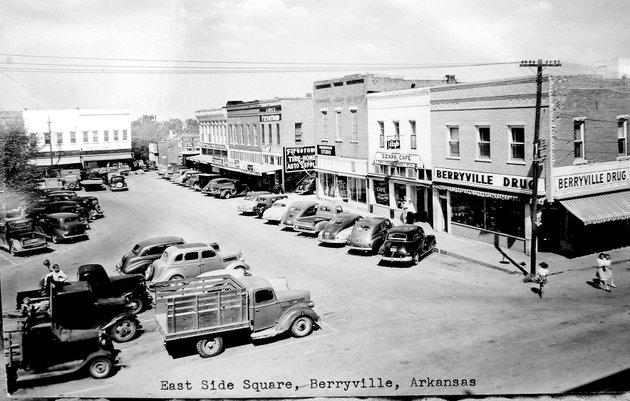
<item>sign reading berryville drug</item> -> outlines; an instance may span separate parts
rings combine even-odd
[[[433,181],[437,183],[450,183],[467,186],[474,187],[499,190],[527,194],[531,194],[533,186],[533,180],[531,177],[515,176],[484,172],[441,168],[434,168]],[[544,194],[545,188],[545,180],[539,177],[538,184],[538,194]]]
[[[284,147],[284,157],[285,163],[284,168],[286,173],[308,170],[307,171],[315,169],[316,164],[316,150],[315,146],[303,146],[299,147]]]
[[[559,199],[591,195],[598,193],[602,193],[630,189],[630,160],[617,161],[585,165],[559,167],[552,170],[553,190],[553,197]]]

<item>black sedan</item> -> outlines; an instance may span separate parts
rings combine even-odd
[[[426,254],[433,252],[436,244],[436,240],[434,235],[425,235],[423,228],[412,224],[403,224],[393,228],[389,231],[383,244],[378,252],[382,262],[401,263],[410,263],[417,265],[421,257]]]

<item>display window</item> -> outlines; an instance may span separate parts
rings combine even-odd
[[[323,173],[321,175],[321,179],[322,191],[324,196],[333,197],[335,196],[335,174]]]
[[[397,208],[401,209],[406,196],[407,196],[406,184],[404,184],[394,183],[394,194]]]
[[[524,221],[525,205],[523,200],[505,200],[479,196],[463,193],[451,192],[451,222],[478,228],[494,232],[515,236],[515,237],[524,238]]]
[[[365,203],[367,202],[366,195],[366,180],[358,178],[348,177],[348,187],[349,199],[356,202]]]

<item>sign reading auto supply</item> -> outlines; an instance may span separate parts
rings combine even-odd
[[[316,165],[316,151],[315,146],[304,146],[300,147],[284,147],[285,172],[289,173],[290,172],[302,171],[306,170],[309,171],[314,169]]]

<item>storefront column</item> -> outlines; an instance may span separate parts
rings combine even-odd
[[[524,220],[525,252],[526,256],[531,254],[531,231],[532,226],[531,217],[531,205],[527,202],[523,202],[524,212]]]

